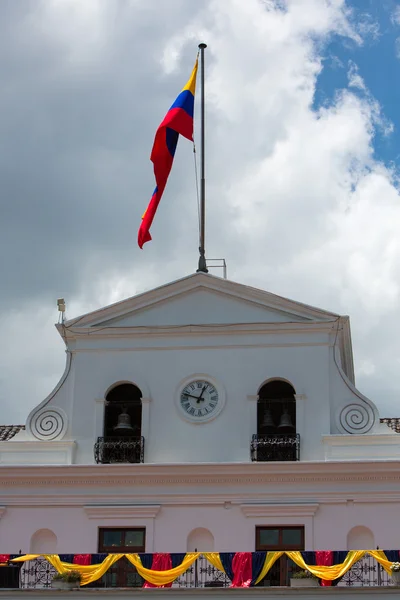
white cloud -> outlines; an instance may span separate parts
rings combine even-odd
[[[391,14],[391,19],[392,23],[397,24],[395,25],[400,25],[400,5],[396,5]]]
[[[190,49],[194,55],[198,41],[207,41],[207,76],[208,256],[226,256],[230,278],[351,316],[355,354],[361,389],[388,413],[395,413],[394,400],[400,392],[398,371],[400,326],[397,317],[400,298],[400,245],[397,241],[400,205],[395,172],[375,159],[373,146],[376,129],[390,129],[378,104],[367,89],[354,63],[349,66],[349,88],[338,91],[330,105],[314,111],[312,107],[318,76],[322,69],[324,44],[336,33],[360,45],[367,26],[355,22],[343,0],[290,0],[286,3],[233,0],[204,2],[194,15],[178,0],[169,4],[139,0],[127,5],[122,19],[114,12],[111,21],[98,12],[100,6],[111,9],[112,3],[90,3],[79,17],[76,31],[69,22],[60,40],[76,38],[76,52],[70,49],[71,63],[89,60],[101,65],[99,57],[112,56],[112,41],[127,21],[134,21],[136,11],[157,10],[160,21],[168,16],[163,53],[153,63],[154,72],[160,63],[167,75],[179,71],[183,83],[187,74],[180,71],[181,62],[192,63],[186,56]],[[10,415],[17,413],[11,405],[27,406],[47,395],[63,360],[61,345],[49,331],[48,309],[27,322],[26,313],[3,316],[6,337],[12,339],[11,352],[3,354],[3,399],[10,398]],[[178,235],[180,225],[175,221],[177,239],[172,249],[166,248],[162,264],[153,261],[150,247],[135,257],[135,265],[129,273],[116,265],[112,273],[85,259],[80,267],[86,272],[87,290],[67,303],[70,316],[182,276],[195,269],[188,251],[188,240]],[[172,209],[195,220],[195,200],[190,208],[187,195],[178,191]],[[53,20],[55,2],[47,3],[49,18],[40,26],[63,29],[62,21]],[[173,170],[176,178],[190,164],[182,147]],[[137,144],[148,149],[152,142],[138,137]],[[152,249],[164,244],[155,233]],[[159,226],[166,213],[161,211],[156,218]],[[89,21],[91,30],[88,40],[85,36]],[[132,59],[132,77],[138,67]],[[197,241],[189,239],[195,251]],[[160,115],[168,108],[160,105]],[[134,51],[141,52],[132,40]],[[148,33],[157,37],[157,29]]]

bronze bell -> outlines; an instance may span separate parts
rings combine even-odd
[[[280,433],[288,433],[293,432],[295,428],[291,420],[291,418],[289,414],[287,409],[284,409],[283,413],[281,417],[280,422],[278,426],[278,429]]]
[[[270,409],[266,408],[264,412],[264,416],[262,424],[262,431],[265,433],[272,433],[276,431],[276,427],[274,422],[272,418]]]
[[[118,417],[118,421],[116,427],[115,425],[114,430],[116,433],[123,434],[131,434],[133,433],[134,429],[131,424],[130,417],[130,415],[126,412],[126,408],[124,407],[123,407],[122,411]]]

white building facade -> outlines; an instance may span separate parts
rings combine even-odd
[[[0,441],[0,537],[4,553],[97,553],[129,548],[145,552],[185,552],[189,550],[232,552],[291,547],[303,550],[337,550],[398,547],[400,538],[398,511],[400,496],[400,436],[386,423],[381,423],[377,407],[355,388],[349,319],[203,273],[199,273],[56,326],[66,345],[66,370],[55,390],[29,415],[25,426],[7,441]]]

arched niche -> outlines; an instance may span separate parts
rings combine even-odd
[[[30,543],[30,554],[57,554],[57,537],[52,530],[43,528],[38,530],[32,535]]]
[[[142,424],[142,392],[135,384],[125,382],[113,385],[107,392],[105,399],[104,424],[104,437],[108,438],[119,437],[140,437]],[[120,426],[125,423],[125,427]]]
[[[347,550],[370,550],[375,548],[374,534],[368,527],[359,525],[354,527],[348,532],[347,537]]]
[[[187,540],[187,552],[193,552],[196,550],[200,552],[214,552],[214,537],[208,529],[204,528],[194,528],[189,534]]]
[[[273,379],[263,384],[258,391],[257,416],[257,435],[270,434],[285,434],[296,433],[296,409],[295,390],[289,382],[279,379]]]

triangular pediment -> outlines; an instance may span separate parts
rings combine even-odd
[[[330,321],[336,319],[337,315],[280,297],[273,294],[206,274],[196,274],[185,278],[69,321],[65,324],[69,327],[102,327],[125,328],[188,325],[204,325],[260,323],[300,323]]]

